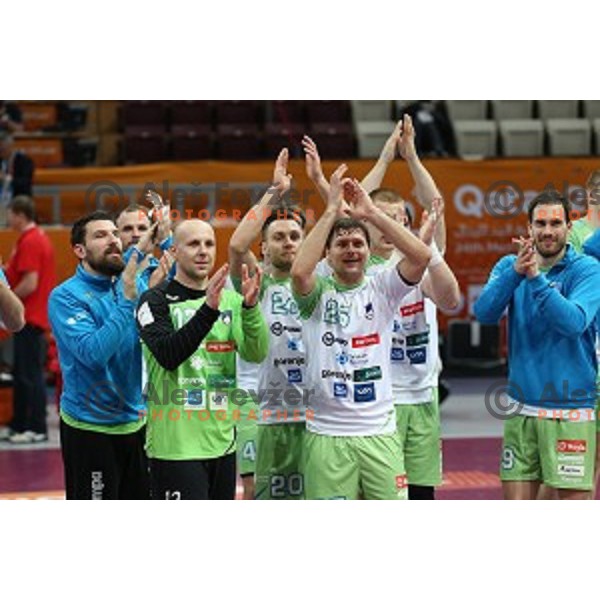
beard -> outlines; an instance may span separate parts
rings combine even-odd
[[[116,247],[110,247],[100,258],[92,257],[88,257],[87,261],[90,267],[97,272],[103,275],[111,277],[121,274],[125,267],[125,264],[121,254],[116,258],[108,256],[119,249]]]
[[[544,258],[551,258],[561,253],[564,249],[566,245],[566,239],[560,239],[560,238],[553,243],[553,247],[549,249],[544,248],[544,244],[546,240],[541,240],[534,245],[538,254]]]

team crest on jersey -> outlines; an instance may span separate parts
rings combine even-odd
[[[231,325],[233,315],[232,310],[224,310],[226,311],[221,311],[220,318],[223,323],[228,326]]]
[[[372,303],[370,301],[365,307],[365,319],[370,320],[374,319],[375,313],[374,308]]]
[[[287,346],[288,350],[296,352],[302,352],[302,339],[300,338],[289,338],[287,342]]]
[[[195,370],[199,370],[202,368],[203,364],[202,358],[199,356],[193,356],[190,361],[191,367]]]
[[[350,318],[350,307],[342,305],[334,298],[329,298],[325,304],[324,315],[323,319],[325,323],[332,325],[339,325],[343,327],[349,326]]]

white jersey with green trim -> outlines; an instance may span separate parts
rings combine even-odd
[[[432,390],[438,386],[439,366],[437,307],[430,299],[424,296],[420,283],[412,289],[402,300],[399,309],[394,315],[391,334],[392,344],[390,354],[392,387],[395,404],[416,404],[432,402]],[[371,254],[366,271],[368,277],[389,269],[394,269],[400,257],[395,252],[388,260]],[[319,265],[318,272],[325,273],[332,271],[324,259]]]
[[[305,421],[306,403],[306,375],[305,354],[302,333],[303,324],[299,317],[298,307],[291,290],[291,278],[277,279],[269,275],[264,274],[260,300],[263,314],[270,329],[270,341],[268,357],[259,365],[258,378],[258,390],[260,405],[259,424],[297,423]]]
[[[401,299],[414,288],[403,281],[396,269],[386,269],[352,287],[342,286],[331,277],[325,278],[317,276],[316,288],[307,296],[295,296],[304,322],[303,333],[306,348],[310,351],[307,355],[307,372],[310,389],[310,412],[307,416],[307,429],[318,434],[337,436],[365,436],[395,433],[396,425],[390,371],[391,336],[385,334],[394,315],[398,311]]]

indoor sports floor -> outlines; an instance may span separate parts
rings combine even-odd
[[[501,443],[502,423],[488,414],[483,402],[485,390],[495,381],[487,378],[456,378],[447,380],[451,387],[451,395],[441,406],[443,439],[444,481],[437,493],[438,499],[498,499],[502,497],[498,471]],[[15,447],[7,443],[0,442],[0,499],[64,499],[64,486],[58,436],[58,419],[53,405],[50,409],[50,438],[47,443],[24,447]],[[238,496],[242,489],[238,485]]]

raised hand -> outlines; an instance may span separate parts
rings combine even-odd
[[[330,180],[330,186],[328,194],[327,205],[327,209],[333,209],[337,212],[343,212],[344,208],[344,199],[343,195],[344,191],[344,181],[343,177],[348,169],[347,164],[342,164],[333,173]]]
[[[372,214],[375,209],[374,205],[370,197],[366,191],[356,179],[346,178],[343,183],[344,197],[348,203],[350,216],[357,219],[366,219]]]
[[[405,114],[403,118],[398,141],[398,150],[403,159],[410,160],[417,158],[417,154],[415,144],[415,132],[411,117]]]
[[[301,141],[305,156],[306,171],[307,175],[311,181],[316,182],[324,178],[324,174],[322,168],[321,159],[315,142],[308,136],[304,134],[302,141]]]
[[[531,278],[538,275],[539,271],[535,249],[533,245],[533,239],[520,236],[519,238],[513,238],[512,242],[517,244],[519,248],[517,255],[517,259],[514,264],[514,268],[517,273]]]
[[[248,265],[244,264],[242,266],[242,272],[241,291],[244,298],[244,304],[248,307],[254,307],[258,301],[261,287],[263,271],[257,263],[255,272],[253,276],[249,276],[249,272]]]
[[[207,305],[215,310],[218,309],[220,303],[222,291],[226,283],[229,270],[229,266],[226,262],[210,279],[206,291],[206,301]]]
[[[149,286],[150,288],[154,287],[160,283],[167,279],[175,260],[171,252],[165,252],[160,259],[159,265],[153,272],[149,280]]]
[[[384,161],[385,163],[390,164],[393,162],[396,157],[396,153],[402,129],[402,121],[400,120],[396,125],[393,131],[389,137],[386,141],[380,155],[380,159]]]
[[[123,287],[123,293],[126,299],[131,300],[135,300],[138,294],[137,285],[137,268],[138,266],[136,253],[133,251],[121,275],[121,279]]]
[[[159,222],[155,221],[148,230],[143,233],[136,245],[137,249],[145,255],[149,253],[153,250],[154,246],[154,241],[157,230],[159,226]]]
[[[428,246],[432,244],[437,224],[442,217],[444,207],[442,199],[438,197],[433,200],[430,212],[424,209],[421,219],[421,225],[418,238]]]
[[[287,173],[289,158],[289,153],[287,148],[283,148],[279,154],[276,160],[273,175],[273,185],[276,189],[279,195],[283,195],[290,189],[291,185],[292,176]]]

